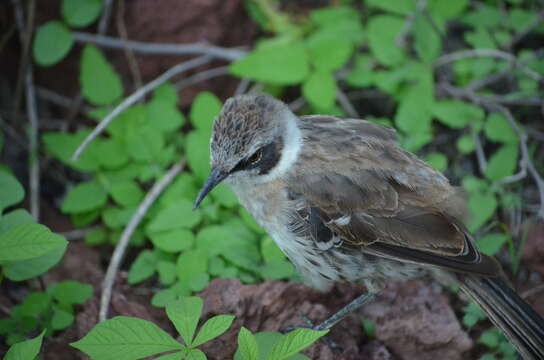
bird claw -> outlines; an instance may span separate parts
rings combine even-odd
[[[289,327],[280,331],[282,334],[286,334],[298,329],[319,330],[319,326],[315,326],[312,320],[302,313],[300,312],[296,314],[307,324],[307,327],[295,326]],[[320,338],[330,349],[342,352],[343,348],[331,339],[328,334]]]

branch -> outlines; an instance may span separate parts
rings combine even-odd
[[[102,14],[99,21],[98,28],[98,33],[101,34],[105,34],[107,30],[109,23],[110,18],[111,16],[112,0],[105,0],[104,3]]]
[[[150,207],[162,192],[182,170],[186,162],[182,160],[170,168],[159,181],[155,183],[139,206],[137,210],[124,230],[122,234],[119,242],[116,246],[114,251],[103,282],[99,314],[99,322],[106,320],[114,283],[123,257],[132,235]]]
[[[515,34],[512,37],[510,41],[505,47],[509,49],[516,45],[519,41],[525,37],[528,33],[532,31],[541,24],[544,18],[544,11],[539,12],[537,16],[533,22],[528,23],[525,27]]]
[[[519,61],[515,56],[503,51],[491,49],[474,49],[470,50],[463,50],[448,54],[442,56],[435,61],[434,65],[435,69],[451,62],[467,58],[480,57],[492,57],[511,62],[514,66],[519,67],[521,71],[525,73],[529,77],[539,82],[544,82],[544,77]]]
[[[338,102],[347,115],[351,117],[356,119],[360,119],[361,118],[359,114],[345,93],[339,88],[338,88],[336,92],[336,98]]]
[[[35,220],[39,222],[40,212],[40,171],[39,164],[37,160],[38,150],[38,134],[39,124],[33,76],[33,68],[31,62],[25,63],[23,60],[21,63],[26,67],[25,74],[25,84],[26,108],[30,124],[29,137],[29,173],[30,203],[31,213]],[[12,0],[15,11],[16,22],[22,39],[24,39],[23,46],[30,43],[34,16],[35,4],[34,0],[29,3],[29,11],[26,31],[25,29],[24,18],[22,6],[19,0]]]
[[[212,58],[208,56],[203,56],[176,65],[161,75],[133,93],[117,106],[103,119],[79,146],[70,159],[75,162],[81,154],[92,140],[98,136],[109,124],[114,118],[135,103],[149,92],[174,76],[209,62]]]
[[[179,92],[183,89],[192,85],[215,77],[224,76],[229,74],[229,66],[222,66],[199,72],[189,77],[185,78],[174,84],[175,89]]]
[[[427,6],[427,0],[418,0],[416,4],[416,8],[414,12],[407,16],[402,29],[395,41],[398,46],[402,47],[406,47],[406,40],[415,22],[418,13],[424,11]]]
[[[233,61],[241,58],[246,55],[246,51],[238,48],[225,48],[211,45],[201,44],[184,44],[150,43],[128,40],[124,40],[106,36],[97,35],[81,32],[72,32],[75,42],[88,43],[111,49],[120,50],[128,48],[137,53],[152,55],[205,55],[229,61]]]

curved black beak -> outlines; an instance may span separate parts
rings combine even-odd
[[[201,202],[212,189],[227,177],[230,173],[216,169],[212,169],[211,173],[203,186],[200,191],[194,203],[193,210],[197,209]]]

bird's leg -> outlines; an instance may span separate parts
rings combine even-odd
[[[318,325],[312,327],[313,330],[324,330],[329,329],[332,327],[344,318],[352,311],[360,307],[364,304],[371,300],[375,297],[375,293],[370,292],[366,292],[355,299],[343,308]]]

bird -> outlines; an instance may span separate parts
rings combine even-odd
[[[330,329],[351,311],[372,300],[389,282],[416,279],[431,279],[447,285],[456,284],[477,303],[526,360],[544,359],[544,320],[511,288],[501,267],[495,259],[480,252],[466,226],[467,216],[466,196],[460,188],[451,185],[446,177],[412,153],[400,147],[395,129],[369,121],[324,115],[296,116],[285,103],[266,93],[240,95],[227,99],[213,124],[210,142],[210,174],[193,203],[195,210],[212,189],[221,182],[227,184],[237,196],[240,202],[273,239],[301,275],[305,283],[323,292],[329,291],[337,282],[363,282],[367,291],[313,329],[318,330]]]

